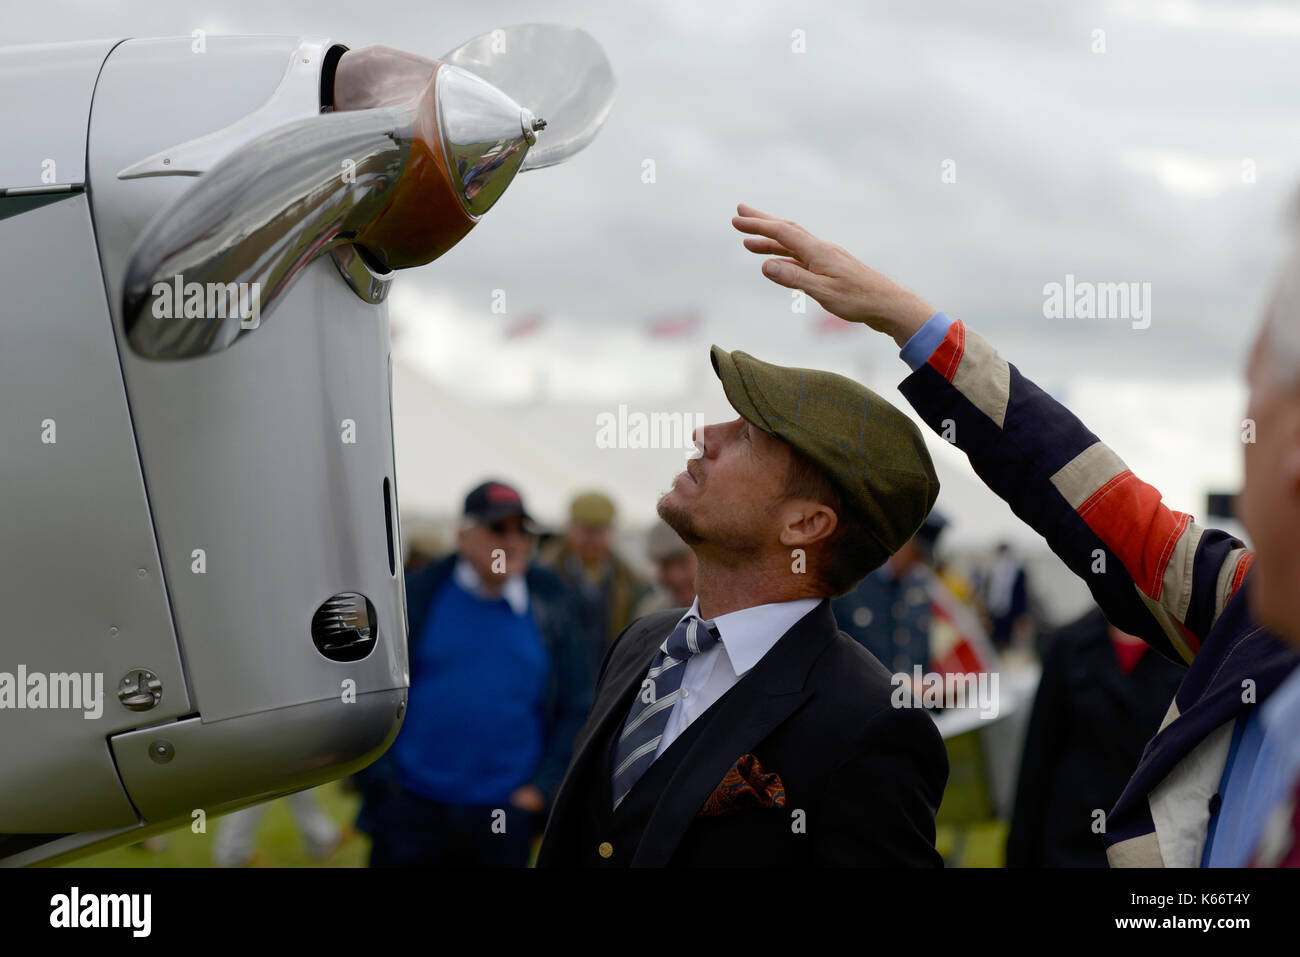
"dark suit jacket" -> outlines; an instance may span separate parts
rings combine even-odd
[[[710,723],[692,739],[650,814],[630,862],[631,866],[772,864],[780,865],[942,866],[934,845],[934,820],[949,772],[945,746],[931,718],[920,709],[893,707],[890,673],[855,641],[837,629],[829,601],[823,601],[792,627],[731,691],[712,706]],[[686,609],[675,609],[647,616],[629,625],[608,651],[603,662],[591,714],[574,743],[574,759],[555,797],[537,866],[568,866],[578,863],[581,849],[574,846],[591,794],[577,794],[578,782],[609,774],[608,746],[658,649]],[[765,773],[778,773],[787,791],[785,808],[746,808],[719,816],[696,817],[729,769],[746,753],[757,756]],[[677,740],[658,760],[665,760],[683,739]],[[795,811],[802,811],[802,831],[795,823]]]
[[[1129,676],[1122,672],[1108,633],[1108,624],[1099,608],[1057,631],[1046,649],[1041,677],[1028,726],[1006,850],[1007,867],[1106,867],[1105,843],[1093,830],[1095,811],[1111,808],[1138,764],[1147,741],[1156,731],[1187,670],[1153,652],[1145,653]]]

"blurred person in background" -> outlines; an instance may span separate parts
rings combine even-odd
[[[898,388],[929,426],[967,454],[973,468],[1088,586],[1109,621],[1189,670],[1130,780],[1106,819],[1107,857],[1112,866],[1191,866],[1300,865],[1300,521],[1300,242],[1295,243],[1275,289],[1247,369],[1250,394],[1243,434],[1245,482],[1238,508],[1257,553],[1226,531],[1200,526],[1191,515],[1166,508],[1157,489],[1142,481],[1067,409],[1022,374],[977,333],[837,247],[799,226],[742,204],[732,222],[751,252],[772,256],[761,269],[777,285],[803,290],[832,314],[891,336],[912,372]]]
[[[585,719],[590,700],[583,650],[568,591],[553,574],[532,564],[533,523],[516,488],[490,480],[473,489],[465,499],[456,552],[407,577],[410,677],[409,705],[402,728],[389,751],[360,775],[364,803],[356,826],[372,836],[371,866],[526,866],[534,838],[544,826],[546,807],[566,768],[575,734]]]
[[[446,555],[448,550],[446,541],[436,522],[426,519],[416,519],[408,522],[404,521],[400,529],[400,540],[403,553],[403,571],[406,576],[412,575]],[[347,793],[360,793],[366,772],[364,771],[341,779],[340,786]]]
[[[1137,767],[1147,740],[1154,735],[1187,669],[1155,653],[1143,640],[1112,627],[1097,608],[1058,630],[1049,641],[1026,735],[1006,853],[1007,867],[1107,867],[1107,859],[1101,833],[1107,814]]]
[[[428,521],[413,521],[401,531],[402,544],[405,555],[403,566],[404,573],[409,575],[422,569],[447,554],[448,548],[445,539],[435,523]]]
[[[927,669],[930,655],[931,615],[930,581],[935,574],[933,568],[935,544],[949,521],[935,508],[929,514],[918,532],[880,567],[865,578],[850,592],[832,601],[832,608],[840,628],[853,637],[894,673],[912,674],[914,664]]]
[[[978,602],[975,585],[961,563],[954,560],[936,556],[934,567],[935,572],[957,599],[964,604],[974,608]]]
[[[256,849],[257,832],[266,812],[274,802],[267,801],[223,816],[217,821],[213,843],[213,863],[220,867],[237,867],[250,866],[261,862],[261,856]],[[323,861],[329,858],[348,836],[323,809],[314,789],[296,792],[284,797],[307,855],[314,860]]]
[[[989,621],[990,635],[994,644],[999,650],[1003,650],[1013,643],[1014,639],[1024,634],[1029,621],[1028,616],[1029,611],[1026,573],[1020,561],[1014,556],[1008,543],[1002,542],[997,547],[993,564],[984,577],[982,590]]]
[[[581,493],[572,500],[565,537],[550,544],[539,554],[539,563],[554,572],[575,596],[578,626],[585,641],[589,684],[594,688],[602,659],[608,646],[633,618],[635,608],[650,588],[613,549],[615,506],[607,496],[597,491]]]
[[[641,600],[634,614],[634,618],[675,607],[687,608],[692,604],[696,593],[696,559],[693,551],[670,526],[661,520],[651,527],[647,537],[647,555],[656,568],[656,586]]]

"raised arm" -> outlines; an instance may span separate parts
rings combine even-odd
[[[1190,663],[1219,614],[1239,588],[1254,555],[1226,531],[1201,528],[1190,515],[1166,508],[1157,489],[1137,478],[1121,459],[1065,408],[1007,362],[984,339],[833,244],[820,240],[798,225],[741,204],[732,225],[750,235],[744,245],[753,252],[779,257],[763,263],[764,275],[780,285],[803,290],[835,316],[865,324],[893,338],[913,370],[899,389],[930,427],[965,452],[978,476],[1014,510],[1088,586],[1111,623],[1141,637],[1172,660]]]

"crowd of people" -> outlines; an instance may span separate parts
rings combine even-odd
[[[471,491],[464,502],[453,548],[428,525],[415,525],[404,538],[411,624],[412,712],[399,740],[380,762],[357,777],[365,801],[358,824],[371,838],[371,865],[524,866],[532,859],[578,723],[585,719],[605,654],[625,627],[648,614],[691,606],[695,598],[696,554],[668,524],[660,520],[645,532],[642,558],[619,555],[615,503],[598,490],[576,495],[565,527],[555,533],[534,523],[517,488],[490,480]],[[1104,848],[1076,810],[1114,801],[1139,756],[1182,672],[1134,638],[1121,635],[1095,611],[1053,637],[1035,710],[1006,858],[1008,866],[1104,866]],[[1005,542],[965,573],[951,562],[940,563],[937,543],[950,521],[935,508],[905,545],[832,605],[838,626],[897,674],[943,666],[931,653],[932,600],[940,588],[971,606],[999,652],[1010,648],[1013,628],[1024,644],[1036,629],[1029,613],[1025,570]],[[257,863],[256,832],[267,805],[259,805],[222,818],[214,845],[214,864],[233,866]],[[292,795],[290,809],[310,858],[324,859],[336,849],[346,833],[323,812],[313,791]],[[1104,741],[1100,732],[1127,723],[1133,731]],[[499,828],[475,826],[500,811]],[[1169,692],[1151,695],[1153,681]]]
[[[519,489],[494,479],[477,486],[463,502],[456,546],[450,552],[428,525],[417,527],[406,543],[412,693],[410,715],[396,744],[380,762],[360,775],[365,802],[359,824],[372,838],[371,866],[429,864],[466,866],[523,865],[530,860],[579,721],[586,717],[604,657],[619,634],[634,621],[660,611],[689,608],[696,596],[696,554],[666,522],[658,521],[644,534],[645,552],[641,561],[618,554],[615,503],[601,491],[588,491],[573,497],[565,529],[553,534],[533,522]],[[910,673],[914,664],[930,668],[930,604],[937,537],[949,521],[934,509],[911,541],[832,606],[839,626],[895,671]],[[978,581],[970,597],[992,625],[984,589]],[[467,826],[467,821],[489,821],[499,809],[501,828]],[[1022,597],[1024,573],[1016,562]],[[1003,546],[997,556],[1014,563]],[[494,571],[493,552],[502,558]]]
[[[421,599],[412,617],[411,650],[420,649],[422,672],[442,671],[439,682],[412,681],[413,699],[441,702],[440,709],[417,715],[386,758],[359,776],[365,800],[360,826],[371,835],[371,865],[523,866],[532,860],[566,752],[561,739],[574,733],[576,715],[585,716],[606,650],[629,623],[652,613],[689,607],[695,599],[695,554],[663,520],[645,531],[643,559],[618,554],[616,510],[608,495],[590,490],[573,498],[566,527],[554,533],[533,523],[516,488],[493,480],[474,489],[463,503],[457,547],[450,550],[429,524],[415,525],[405,537],[407,574]],[[1008,544],[999,543],[983,561],[941,561],[938,543],[950,520],[934,508],[909,543],[832,604],[837,624],[896,674],[946,667],[932,651],[932,603],[940,589],[972,609],[998,653],[1011,649],[1013,633],[1022,648],[1032,648],[1036,631],[1047,649],[1024,750],[1005,857],[1007,866],[1106,866],[1104,847],[1091,823],[1090,812],[1115,802],[1186,670],[1150,651],[1146,643],[1111,626],[1098,608],[1057,630],[1030,613],[1026,571]],[[311,790],[286,799],[309,858],[327,859],[351,831],[330,819]],[[236,866],[265,862],[256,850],[256,834],[268,805],[257,805],[221,819],[213,849],[214,864]],[[432,610],[443,589],[503,603],[512,614],[440,618]],[[523,566],[522,587],[491,571],[493,547]],[[519,665],[519,649],[531,638],[546,649],[545,679],[535,660]],[[473,825],[497,810],[505,811],[499,831]],[[554,747],[550,773],[524,774]],[[552,675],[567,705],[540,692]],[[457,686],[481,705],[477,710],[446,692]],[[520,707],[503,714],[495,702],[518,700]],[[565,641],[554,626],[570,629],[581,640]],[[529,543],[527,552],[507,550],[512,539]],[[526,637],[511,625],[532,620]],[[495,777],[492,768],[522,769]]]

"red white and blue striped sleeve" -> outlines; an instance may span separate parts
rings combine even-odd
[[[1241,541],[1221,530],[1202,528],[1191,515],[1166,508],[1158,490],[1138,478],[1115,453],[1084,426],[1068,409],[1040,389],[965,325],[938,312],[904,347],[903,357],[914,370],[899,389],[927,423],[965,452],[977,474],[1021,519],[1042,534],[1053,551],[1086,582],[1108,619],[1121,629],[1137,635],[1174,660],[1190,664],[1220,613],[1240,588],[1254,556]]]

